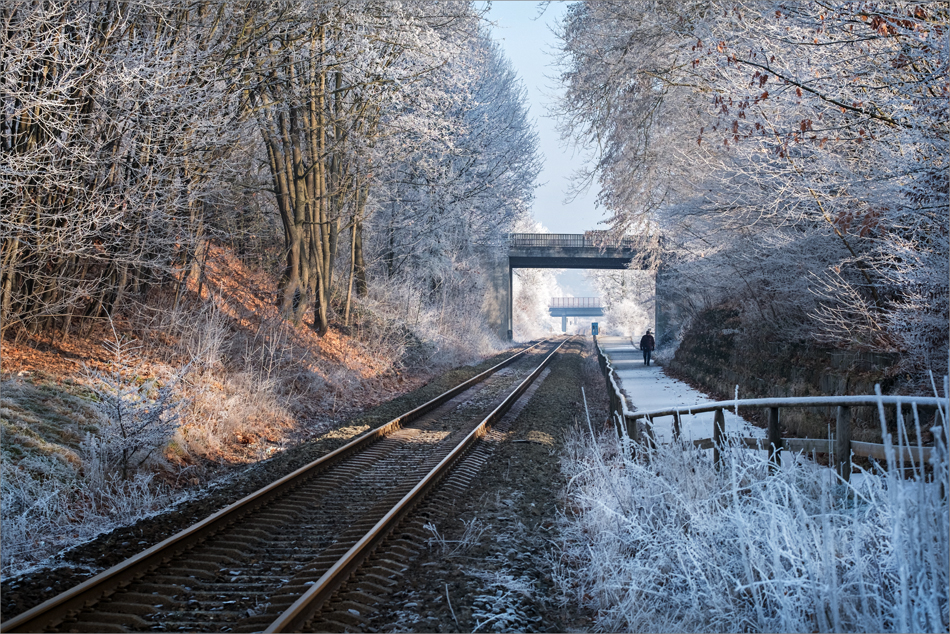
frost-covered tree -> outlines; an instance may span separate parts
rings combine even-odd
[[[221,63],[236,25],[227,5],[203,2],[184,5],[176,0],[126,3],[120,12],[113,5],[81,2],[44,3],[11,1],[3,4],[0,43],[0,154],[0,238],[3,248],[0,288],[0,319],[3,329],[13,326],[69,328],[71,322],[109,315],[128,290],[143,291],[191,265],[205,230],[205,217],[216,200],[228,167],[223,160],[240,135],[240,126],[234,125],[239,105]]]
[[[175,0],[129,3],[120,11],[110,4],[12,2],[2,6],[0,161],[2,267],[0,271],[0,321],[3,327],[62,328],[112,315],[125,296],[143,297],[151,286],[175,284],[180,296],[190,272],[198,274],[210,236],[225,237],[244,252],[240,234],[249,221],[283,242],[280,303],[285,317],[298,322],[311,313],[314,330],[325,333],[336,310],[348,323],[354,296],[368,296],[374,275],[383,296],[394,283],[411,282],[426,303],[457,306],[475,296],[483,278],[476,251],[497,246],[516,218],[526,213],[538,167],[536,143],[516,76],[480,26],[480,15],[469,2],[373,0],[318,2],[299,0],[243,5],[209,0],[191,4]]]
[[[676,270],[678,288],[690,287],[712,302],[731,301],[742,306],[749,318],[797,337],[808,331],[818,340],[854,347],[902,352],[907,369],[944,371],[947,355],[948,264],[947,233],[947,10],[939,5],[917,2],[800,2],[623,3],[590,1],[576,6],[562,27],[568,93],[563,105],[566,133],[597,143],[598,157],[592,176],[600,180],[617,228],[664,233],[662,259]]]
[[[601,297],[604,311],[600,329],[602,334],[614,334],[639,338],[648,328],[655,329],[655,293],[654,274],[648,271],[612,270],[588,271],[587,277],[599,292]]]
[[[461,49],[455,30],[465,31],[475,17],[466,3],[400,2],[280,2],[255,18],[255,28],[247,37],[256,62],[244,77],[247,97],[263,137],[272,174],[274,192],[285,235],[287,259],[282,285],[284,314],[298,321],[312,305],[315,329],[322,334],[329,328],[328,312],[341,227],[348,216],[354,229],[351,249],[355,251],[365,197],[375,178],[374,168],[364,164],[379,135],[399,132],[379,129],[380,111],[387,110],[411,116],[407,109],[431,107],[419,86],[427,86],[427,77]],[[423,127],[436,123],[422,116]]]
[[[424,107],[413,104],[406,113],[395,108],[384,115],[381,127],[400,131],[379,141],[375,149],[380,188],[370,193],[373,212],[370,219],[376,274],[396,285],[416,305],[469,307],[479,304],[487,271],[481,269],[480,253],[499,248],[516,222],[527,215],[539,166],[536,135],[528,117],[523,86],[496,44],[480,32],[462,53],[429,78],[434,96]],[[416,124],[419,117],[429,121],[425,126]]]

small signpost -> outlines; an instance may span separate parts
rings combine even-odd
[[[598,333],[598,322],[592,322],[591,327],[592,335],[597,337]]]

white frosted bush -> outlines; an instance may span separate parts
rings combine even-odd
[[[89,371],[89,388],[95,396],[94,405],[100,415],[98,434],[88,435],[83,445],[86,468],[101,470],[106,478],[111,478],[115,472],[127,481],[155,454],[165,447],[179,426],[181,404],[175,393],[175,381],[160,386],[155,378],[138,381],[129,363],[129,345],[116,335],[114,342],[105,342],[106,348],[115,356],[110,372]]]
[[[733,446],[725,450],[723,470],[717,470],[707,452],[682,444],[637,449],[641,458],[632,460],[612,433],[593,439],[587,428],[574,434],[562,466],[570,482],[556,566],[563,602],[580,603],[596,615],[595,629],[603,631],[946,631],[948,626],[948,575],[947,428],[945,420],[934,429],[937,448],[925,472],[906,477],[898,467],[857,474],[849,486],[830,469],[785,455],[783,467],[772,475],[764,453]]]
[[[0,542],[1,573],[4,578],[27,569],[32,565],[71,546],[93,538],[99,534],[130,523],[164,508],[173,500],[169,488],[155,482],[150,474],[138,473],[126,480],[112,478],[107,483],[101,480],[102,474],[84,471],[69,477],[53,477],[37,468],[38,458],[29,468],[0,464],[0,528],[4,537]]]

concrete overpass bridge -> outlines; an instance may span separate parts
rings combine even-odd
[[[614,238],[604,231],[588,231],[582,234],[537,234],[517,233],[509,234],[507,254],[491,254],[489,265],[492,269],[493,291],[492,296],[486,299],[485,313],[502,340],[511,340],[513,327],[513,308],[512,285],[513,270],[519,268],[592,269],[609,269],[620,270],[629,268],[636,257],[635,239],[630,237]],[[659,332],[662,325],[658,308],[654,328]],[[659,298],[655,305],[660,306]]]
[[[566,332],[568,317],[599,317],[604,315],[600,297],[558,297],[553,298],[549,310],[552,317],[561,317],[562,322],[562,332]]]

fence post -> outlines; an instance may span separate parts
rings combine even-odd
[[[648,417],[644,417],[645,424],[644,425],[644,430],[645,432],[644,437],[645,443],[652,448],[656,449],[656,442],[655,433],[653,428],[652,419]]]
[[[851,430],[850,426],[851,414],[850,407],[846,406],[837,406],[836,433],[835,451],[836,461],[836,469],[839,475],[845,482],[849,482],[852,468],[851,461]]]
[[[640,442],[640,430],[638,422],[636,418],[632,419],[626,419],[627,432],[632,441]]]
[[[681,417],[679,411],[674,414],[672,434],[673,432],[673,440],[676,441],[680,439],[681,433]]]
[[[779,407],[770,407],[768,414],[768,440],[770,445],[769,452],[769,459],[773,464],[775,468],[781,466],[781,453],[783,445],[780,428]]]
[[[723,410],[720,408],[715,410],[714,419],[713,442],[713,460],[716,467],[720,467],[721,463],[721,447],[723,442],[725,422]]]
[[[619,397],[613,389],[609,379],[607,383],[610,396],[610,402],[611,416],[617,418],[622,421],[624,420],[623,408],[621,403],[619,401]],[[623,433],[622,429],[619,426],[617,429],[618,435]]]

